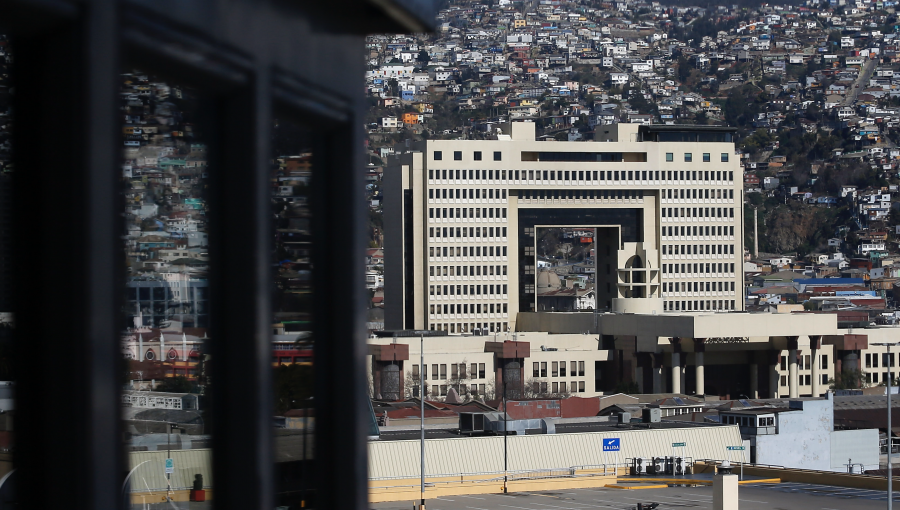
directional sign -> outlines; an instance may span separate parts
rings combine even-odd
[[[727,450],[743,451],[746,448],[743,446],[727,446]]]
[[[679,442],[681,443],[672,443],[672,447],[674,448],[677,447],[685,447],[687,443],[683,442]]]
[[[174,472],[174,460],[172,459],[166,459],[165,462],[165,472],[166,474],[170,474]]]
[[[606,438],[602,440],[603,451],[620,451],[621,446],[620,442],[620,438]]]

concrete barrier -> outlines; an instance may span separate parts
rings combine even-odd
[[[426,478],[425,498],[429,499],[446,496],[478,494],[498,494],[503,492],[503,474],[491,473],[489,474]],[[603,475],[601,470],[576,470],[574,476],[509,480],[507,486],[509,492],[537,491],[603,487],[616,481],[616,476],[611,474]],[[414,501],[420,499],[420,479],[369,480],[369,503],[404,501]]]
[[[743,471],[744,475],[766,478],[777,478],[784,482],[804,483],[826,485],[841,487],[887,491],[887,478],[883,477],[868,475],[785,468],[770,466],[744,465]],[[698,462],[694,464],[696,473],[714,473],[716,468],[715,464],[703,462]],[[894,490],[900,489],[900,478],[894,476],[893,481]],[[733,471],[737,473],[740,469],[740,463],[732,463]]]

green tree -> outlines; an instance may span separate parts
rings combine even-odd
[[[274,371],[275,401],[275,409],[277,413],[282,413],[290,409],[307,407],[303,404],[313,396],[314,374],[312,365],[304,364],[279,365]]]
[[[183,376],[173,376],[175,377],[166,378],[160,381],[156,388],[156,391],[174,393],[188,393],[192,392],[194,388],[194,384],[185,377]]]
[[[424,48],[419,51],[417,57],[417,61],[422,68],[427,67],[430,60],[430,56],[428,52]]]
[[[848,369],[836,374],[835,377],[828,380],[829,388],[833,390],[842,389],[858,389],[865,386],[865,374],[861,371],[857,369]]]

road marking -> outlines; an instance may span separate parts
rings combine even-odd
[[[455,500],[445,498],[437,497],[433,498],[439,500],[449,501],[453,502]]]
[[[456,496],[459,497],[469,498],[483,500],[486,498],[474,497],[476,496],[461,495]]]
[[[465,508],[473,510],[487,510],[489,509],[484,509],[477,507],[470,507],[468,506]]]

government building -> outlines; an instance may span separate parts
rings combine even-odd
[[[385,320],[387,329],[429,329],[461,334],[477,330],[489,333],[516,330],[517,313],[537,311],[536,230],[549,227],[580,227],[594,230],[594,296],[597,309],[618,312],[715,311],[743,310],[741,168],[734,154],[733,129],[713,126],[689,126],[616,124],[600,135],[605,142],[536,142],[533,122],[515,122],[495,141],[430,140],[392,157],[385,171]]]
[[[423,371],[429,396],[440,397],[452,388],[461,395],[495,397],[504,383],[518,395],[604,395],[628,385],[640,393],[675,393],[753,398],[822,396],[833,378],[854,376],[873,386],[900,374],[892,355],[886,363],[884,342],[897,343],[898,329],[847,323],[839,314],[799,312],[755,314],[744,312],[742,172],[734,150],[734,130],[727,127],[619,124],[601,128],[593,142],[536,141],[533,123],[517,122],[503,126],[495,140],[431,140],[398,148],[385,169],[385,329],[368,343],[373,396],[398,399],[411,396]],[[540,231],[547,228],[568,229],[590,240],[592,253],[580,266],[586,274],[570,289],[559,284],[560,264],[539,258]],[[420,336],[424,337],[425,365],[419,363]],[[558,265],[542,273],[541,264]]]

